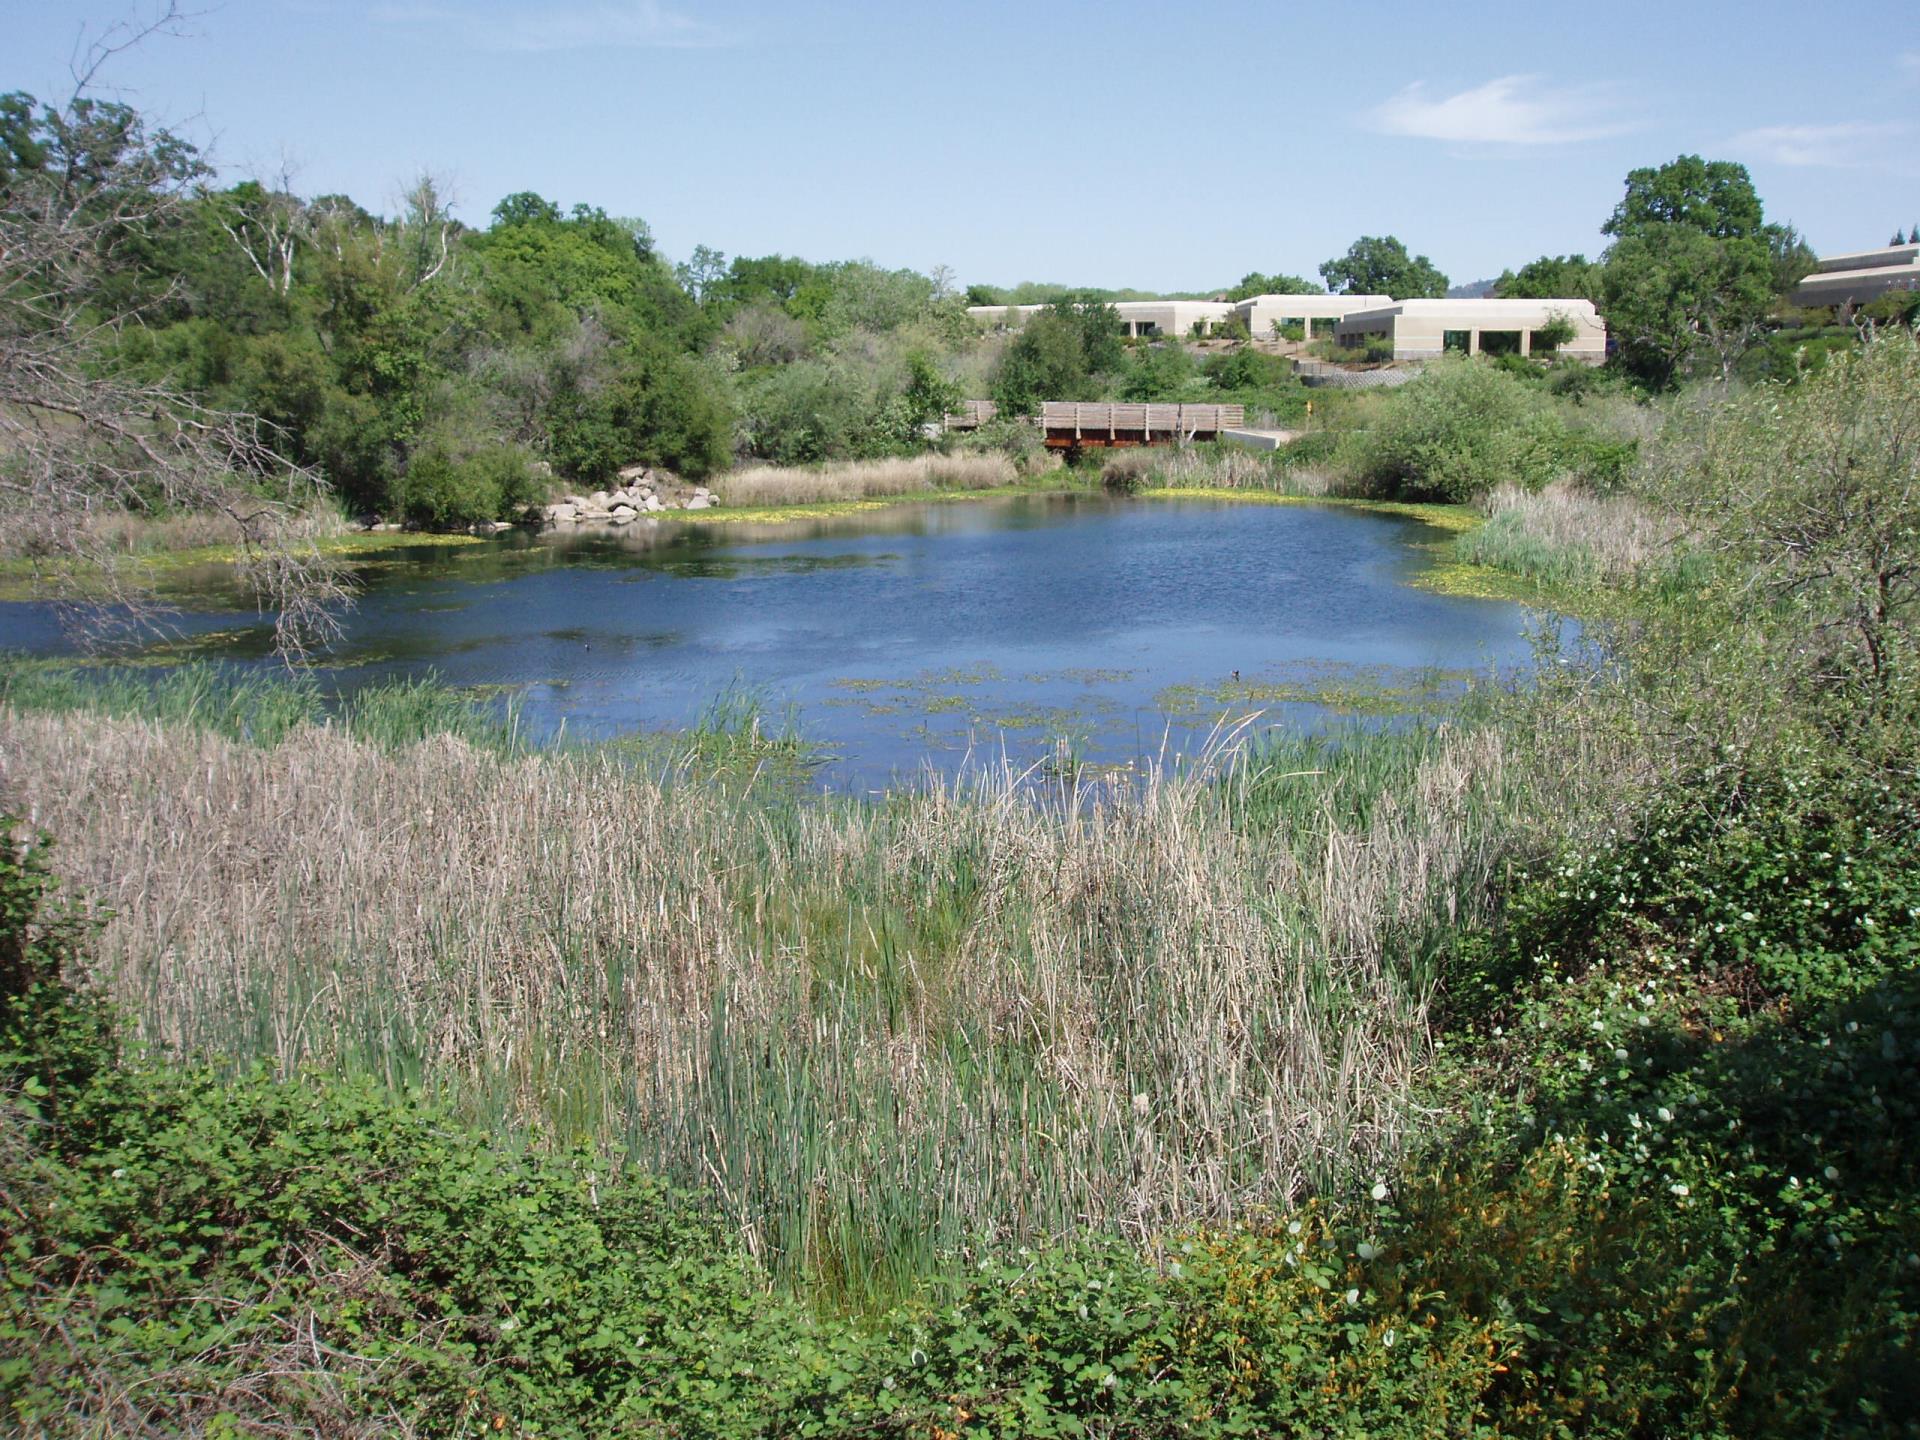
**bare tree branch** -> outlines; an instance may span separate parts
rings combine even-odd
[[[95,600],[94,614],[137,617],[156,614],[151,578],[102,539],[103,516],[187,511],[220,517],[242,556],[238,574],[264,608],[275,612],[278,647],[292,657],[331,637],[331,610],[345,598],[344,586],[315,543],[312,515],[324,487],[319,475],[279,456],[255,419],[205,405],[169,385],[129,374],[117,359],[118,338],[169,295],[105,285],[131,245],[177,222],[206,170],[193,148],[163,130],[149,133],[137,113],[123,105],[80,96],[65,111],[43,110],[35,117],[42,164],[21,166],[0,183],[0,547],[48,559]],[[79,70],[82,88],[93,83],[105,58],[182,18],[171,3],[153,25],[127,32]]]

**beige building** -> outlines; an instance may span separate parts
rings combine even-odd
[[[1574,328],[1574,336],[1553,353],[1597,365],[1607,358],[1607,330],[1591,302],[1583,299],[1409,299],[1351,313],[1340,320],[1335,333],[1342,346],[1358,347],[1372,338],[1389,340],[1394,360],[1433,358],[1451,349],[1470,354],[1499,353],[1531,354],[1545,346],[1535,342],[1539,331],[1562,317]]]
[[[1226,301],[1180,301],[1152,300],[1111,302],[1131,337],[1156,335],[1188,337],[1196,333],[1209,334],[1228,319],[1235,307]],[[1033,315],[1048,307],[1042,305],[968,307],[968,314],[991,327],[1019,328]]]
[[[1389,295],[1263,295],[1237,302],[1231,309],[1246,321],[1249,334],[1256,339],[1271,339],[1274,324],[1300,327],[1303,336],[1310,338],[1315,330],[1331,334],[1339,320],[1357,311],[1377,309],[1395,304]]]
[[[1920,289],[1920,244],[1911,243],[1825,257],[1817,262],[1814,271],[1802,280],[1790,297],[1792,304],[1807,307],[1857,305],[1894,291]]]

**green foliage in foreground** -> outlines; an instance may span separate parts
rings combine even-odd
[[[11,1215],[0,1325],[0,1379],[13,1422],[31,1434],[298,1426],[316,1433],[786,1435],[1911,1435],[1920,1404],[1911,1350],[1920,1298],[1912,1075],[1920,1047],[1913,939],[1894,923],[1920,903],[1910,813],[1878,791],[1815,801],[1795,777],[1748,801],[1739,826],[1695,823],[1700,795],[1680,795],[1652,839],[1579,857],[1527,884],[1508,930],[1461,953],[1489,978],[1487,1003],[1462,984],[1457,1019],[1480,1035],[1459,1074],[1520,1077],[1470,1144],[1355,1199],[1227,1233],[1172,1237],[1151,1254],[1113,1240],[976,1258],[887,1315],[825,1317],[774,1292],[695,1201],[581,1152],[542,1156],[510,1152],[430,1107],[316,1074],[296,1085],[120,1056],[109,1017],[68,980],[83,934],[48,911],[37,855],[10,846],[0,858],[0,1177]],[[1831,863],[1804,881],[1776,860],[1786,844],[1827,846]]]
[[[1523,1384],[1567,1420],[1613,1418],[1580,1434],[1920,1434],[1920,1160],[1915,1082],[1920,1070],[1920,813],[1911,783],[1896,788],[1806,750],[1774,770],[1710,769],[1661,795],[1636,838],[1569,855],[1518,886],[1501,932],[1462,943],[1451,994],[1466,1053],[1454,1080],[1495,1092],[1482,1143],[1575,1154],[1604,1205],[1577,1237],[1578,1269],[1513,1286],[1536,1356]]]
[[[0,859],[0,918],[6,922],[0,1044],[8,1262],[0,1311],[0,1376],[12,1420],[28,1431],[68,1433],[296,1426],[317,1433],[675,1434],[1249,1434],[1342,1416],[1350,1433],[1421,1435],[1468,1424],[1491,1348],[1476,1326],[1442,1320],[1432,1296],[1370,1273],[1355,1236],[1314,1217],[1290,1230],[1189,1244],[1162,1270],[1130,1248],[1102,1243],[984,1262],[874,1324],[822,1319],[775,1295],[689,1200],[642,1178],[611,1178],[589,1153],[540,1158],[508,1154],[432,1109],[317,1075],[298,1085],[120,1059],[107,1016],[66,980],[80,937],[72,924],[34,924],[46,884],[34,855],[10,847]]]

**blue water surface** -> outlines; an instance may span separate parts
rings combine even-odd
[[[1115,500],[1096,496],[1019,496],[980,503],[910,503],[835,520],[765,524],[638,523],[622,530],[392,549],[359,570],[362,591],[324,673],[343,692],[374,680],[431,672],[447,683],[513,695],[534,733],[591,739],[690,726],[724,694],[751,692],[776,728],[792,721],[831,756],[820,777],[837,788],[878,788],[903,775],[985,762],[1029,765],[1068,750],[1089,763],[1124,767],[1197,747],[1222,723],[1311,728],[1362,721],[1387,724],[1457,690],[1466,676],[1508,671],[1527,662],[1530,613],[1512,604],[1445,596],[1413,586],[1436,532],[1414,520],[1323,506]],[[207,573],[174,621],[203,654],[265,664],[271,626]],[[49,605],[0,605],[0,646],[56,654],[69,645]]]

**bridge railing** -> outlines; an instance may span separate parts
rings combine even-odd
[[[1068,431],[1076,435],[1161,434],[1184,437],[1244,426],[1245,409],[1242,405],[1044,402],[1040,421],[1049,434]]]

